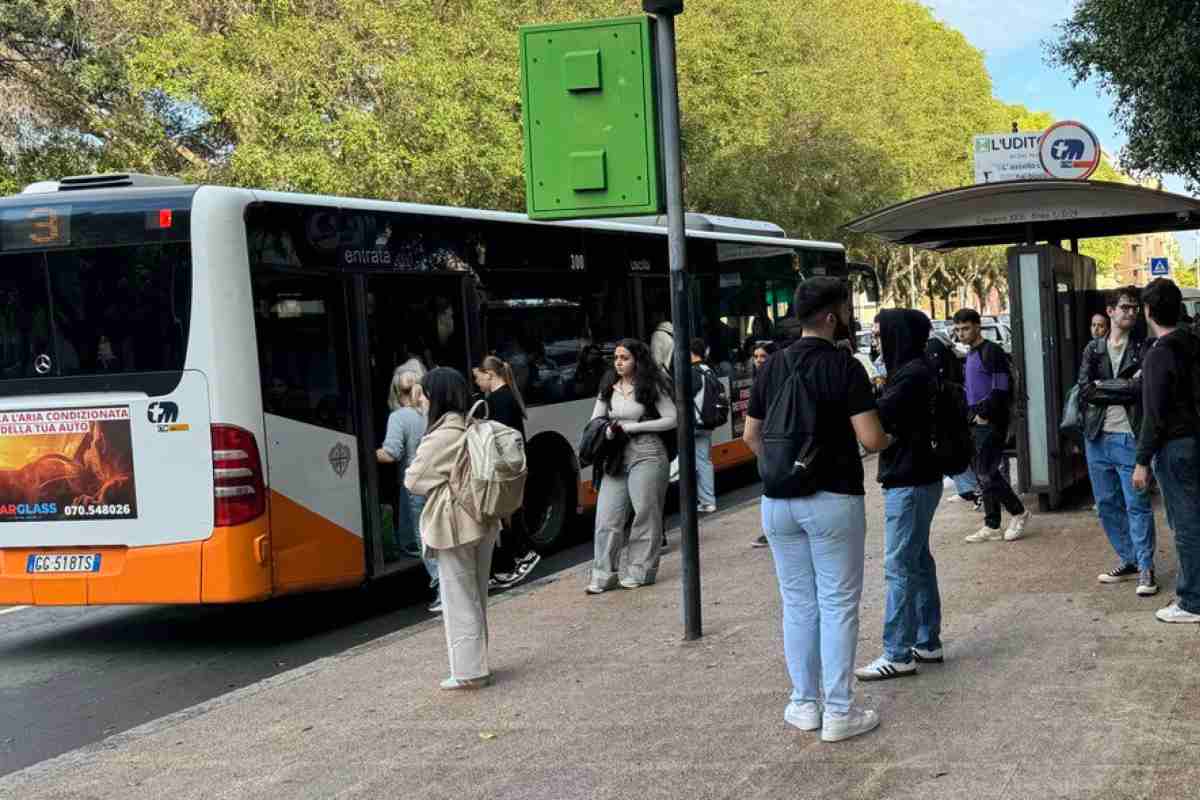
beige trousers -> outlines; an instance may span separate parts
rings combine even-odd
[[[458,547],[436,550],[443,621],[446,636],[451,677],[465,680],[489,675],[487,609],[488,585],[492,555],[496,540],[496,533],[491,533],[479,541]]]

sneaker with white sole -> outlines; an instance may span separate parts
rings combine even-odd
[[[964,537],[964,541],[968,543],[976,543],[1001,540],[1004,537],[999,528],[991,528],[985,525],[975,532]]]
[[[1188,612],[1180,607],[1177,601],[1166,607],[1159,609],[1155,615],[1157,620],[1167,623],[1200,623],[1200,614],[1196,614]]]
[[[823,716],[822,723],[821,739],[825,742],[836,742],[851,738],[868,732],[879,726],[880,720],[878,713],[873,710],[852,708],[848,713],[839,715],[826,711]]]
[[[1124,564],[1097,576],[1098,582],[1106,584],[1113,584],[1136,579],[1139,574],[1139,570],[1135,564]]]
[[[1004,535],[1005,541],[1014,541],[1021,538],[1032,515],[1032,511],[1026,510],[1024,513],[1013,517]]]
[[[822,718],[820,706],[815,702],[797,703],[792,701],[785,709],[784,719],[786,723],[803,731],[811,731],[820,729],[822,725]]]
[[[1158,593],[1159,589],[1155,579],[1154,570],[1142,570],[1139,572],[1138,583],[1136,590],[1137,596],[1152,596]]]
[[[917,647],[913,647],[912,650],[914,660],[919,663],[944,663],[944,652],[943,648],[939,648],[931,650],[927,650]]]
[[[861,681],[880,681],[896,678],[913,676],[917,675],[916,663],[912,661],[905,663],[891,661],[885,656],[880,656],[869,664],[854,671],[856,678]]]

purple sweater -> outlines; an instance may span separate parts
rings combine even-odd
[[[1008,396],[1011,390],[1011,371],[1007,355],[1000,346],[985,339],[981,344],[970,351],[966,359],[965,377],[967,402],[970,413],[983,417],[998,426],[1007,426]]]

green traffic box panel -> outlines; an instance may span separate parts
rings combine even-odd
[[[520,31],[521,83],[524,129],[527,211],[532,219],[547,219],[654,214],[663,212],[658,146],[658,120],[651,22],[646,16],[561,24],[522,27]]]

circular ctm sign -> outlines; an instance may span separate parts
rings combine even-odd
[[[1039,142],[1039,154],[1041,165],[1048,176],[1061,179],[1084,180],[1091,176],[1099,166],[1101,155],[1100,144],[1095,134],[1081,123],[1073,121],[1063,121],[1055,124],[1044,132]]]

